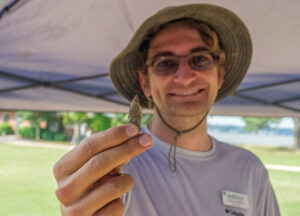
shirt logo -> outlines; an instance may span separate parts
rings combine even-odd
[[[227,214],[235,216],[244,216],[244,214],[240,212],[235,211],[231,209],[226,208],[225,211]]]

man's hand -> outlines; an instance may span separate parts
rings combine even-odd
[[[121,173],[121,167],[133,158],[147,149],[152,145],[153,141],[151,136],[147,134],[139,134],[138,128],[131,124],[121,125],[93,135],[85,139],[76,147],[61,158],[55,165],[53,169],[54,175],[58,184],[56,192],[57,197],[61,203],[62,215],[69,216],[97,216],[108,215],[113,216],[122,215],[124,211],[124,205],[120,197],[127,192],[133,187],[134,182],[130,175]]]

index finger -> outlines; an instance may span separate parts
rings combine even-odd
[[[58,180],[62,178],[71,174],[77,170],[84,164],[94,155],[105,150],[114,146],[120,145],[122,143],[126,141],[130,138],[138,135],[139,131],[136,125],[130,124],[124,124],[126,125],[117,126],[95,134],[85,139],[77,146],[69,152],[62,157],[55,165],[53,170],[56,178]]]

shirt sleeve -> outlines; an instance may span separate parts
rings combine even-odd
[[[271,184],[267,174],[267,177],[264,182],[263,187],[260,189],[262,190],[257,202],[257,207],[256,209],[257,211],[255,215],[260,216],[271,216],[269,215],[276,216],[281,216],[277,200]]]

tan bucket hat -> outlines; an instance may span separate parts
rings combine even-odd
[[[143,22],[126,47],[121,51],[119,55],[114,58],[110,66],[110,76],[113,83],[118,92],[130,101],[131,101],[136,94],[139,96],[142,106],[147,107],[148,103],[147,99],[140,87],[137,68],[139,59],[138,51],[140,46],[144,40],[150,29],[172,21],[184,18],[190,18],[206,24],[218,35],[222,48],[226,54],[226,72],[223,85],[219,90],[216,101],[218,101],[233,93],[242,81],[249,67],[252,55],[252,42],[247,28],[240,18],[231,11],[225,8],[219,6],[207,4],[191,4],[187,5],[170,7],[161,10]]]

